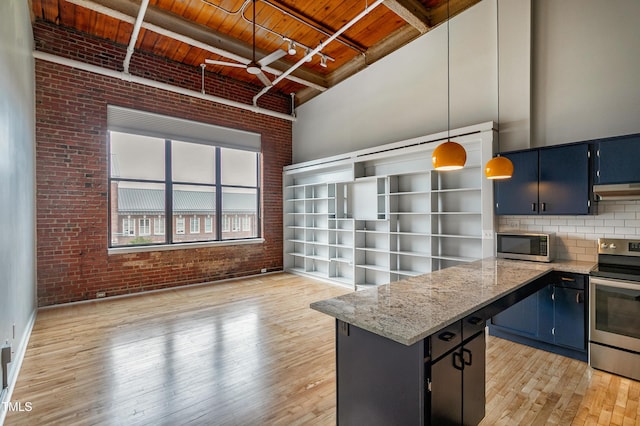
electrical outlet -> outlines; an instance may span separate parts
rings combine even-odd
[[[493,231],[489,230],[484,230],[483,229],[482,234],[483,239],[492,239],[493,237]]]
[[[520,220],[516,220],[512,219],[507,221],[507,227],[511,229],[518,229],[520,224],[519,221]]]
[[[266,273],[267,272],[267,268],[262,268],[261,271],[261,273]]]
[[[102,291],[96,293],[96,298],[102,298],[106,297],[106,292]]]

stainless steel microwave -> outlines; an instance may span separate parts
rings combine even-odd
[[[544,262],[550,262],[554,260],[555,256],[555,233],[517,233],[501,232],[496,234],[496,257],[503,258]]]

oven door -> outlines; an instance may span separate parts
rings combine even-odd
[[[640,282],[591,277],[590,282],[590,341],[636,352],[640,352]]]

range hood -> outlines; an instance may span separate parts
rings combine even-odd
[[[596,185],[593,186],[593,190],[597,200],[640,200],[640,183],[627,183],[623,184],[618,184]]]

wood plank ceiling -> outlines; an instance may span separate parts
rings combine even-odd
[[[280,49],[288,50],[290,40],[296,50],[261,68],[271,83],[304,57],[306,52],[314,50],[362,12],[369,9],[367,14],[292,72],[289,77],[280,79],[271,89],[287,95],[295,93],[298,106],[385,56],[481,0],[384,0],[380,6],[373,8],[373,0],[149,0],[135,48],[198,68],[208,60],[229,62],[242,66],[238,67],[208,63],[205,70],[255,84],[257,93],[265,87],[257,76],[250,74],[244,66],[252,60],[253,34],[253,6],[255,2],[255,38],[256,56],[258,60]],[[31,0],[34,17],[125,45],[129,43],[142,0]]]

